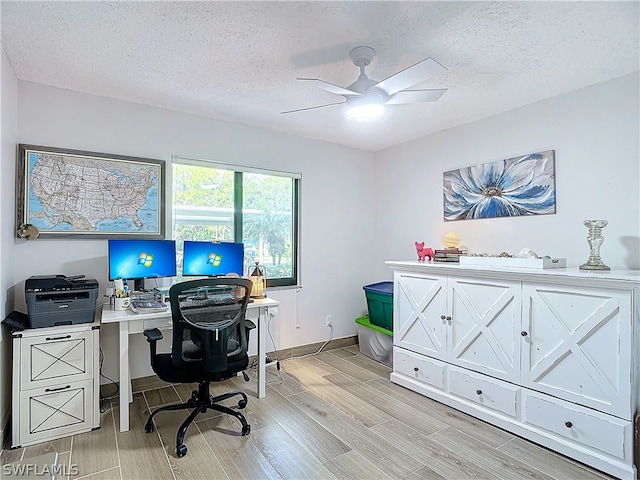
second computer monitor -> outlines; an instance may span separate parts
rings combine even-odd
[[[223,242],[189,241],[184,241],[183,250],[183,276],[220,276],[233,273],[243,277],[244,269],[244,247],[243,243]]]

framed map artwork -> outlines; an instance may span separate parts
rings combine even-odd
[[[17,226],[24,224],[34,225],[39,231],[41,238],[51,238],[75,236],[98,238],[165,238],[165,204],[164,161],[134,157],[20,144],[18,148],[17,171]]]

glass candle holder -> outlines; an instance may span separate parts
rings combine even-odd
[[[584,220],[584,225],[589,229],[587,240],[590,247],[590,255],[588,261],[579,267],[580,269],[587,270],[610,270],[610,268],[602,262],[600,255],[600,248],[604,240],[602,233],[602,229],[608,224],[608,220]]]

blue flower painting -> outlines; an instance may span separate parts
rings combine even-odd
[[[444,221],[531,215],[552,214],[556,212],[555,187],[555,150],[551,150],[450,171],[444,173]]]

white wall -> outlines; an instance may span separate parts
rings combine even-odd
[[[2,172],[0,176],[0,215],[3,220],[0,224],[0,319],[4,319],[6,315],[14,309],[13,296],[14,273],[15,265],[14,257],[15,239],[15,202],[14,198],[15,170],[15,159],[17,132],[17,79],[2,47],[0,70],[1,78],[0,111],[1,138],[0,149]],[[8,330],[3,327],[0,331],[0,443],[3,437],[1,433],[6,425],[10,409],[11,359],[10,336]]]
[[[18,82],[18,138],[21,143],[161,159],[169,162],[173,154],[302,172],[301,289],[270,291],[269,295],[281,301],[279,313],[271,327],[278,349],[328,340],[331,329],[324,326],[324,315],[333,314],[334,338],[356,334],[354,319],[367,310],[362,286],[372,281],[370,250],[363,247],[363,240],[371,238],[373,231],[373,155],[362,151],[181,113],[62,90],[26,82]],[[37,274],[84,274],[99,281],[102,289],[107,285],[107,240],[62,240],[38,239],[15,246],[15,257],[18,267],[14,278],[17,308],[25,312],[24,279]],[[117,327],[108,325],[101,328],[101,344],[105,353],[104,374],[117,380]],[[151,375],[147,345],[143,336],[133,336],[132,378]]]
[[[613,268],[640,269],[640,181],[638,73],[505,113],[372,154],[333,145],[159,109],[22,82],[18,82],[18,142],[170,160],[171,153],[303,172],[302,195],[302,289],[270,292],[282,303],[273,331],[279,349],[328,339],[323,316],[333,314],[336,338],[356,333],[353,320],[366,310],[362,285],[391,278],[391,271],[383,264],[386,259],[415,259],[413,241],[424,240],[429,246],[440,247],[443,233],[455,230],[472,252],[515,252],[526,246],[542,254],[568,258],[568,265],[577,266],[588,258],[584,218],[604,218],[609,220],[601,253],[604,261]],[[557,215],[444,222],[442,216],[442,175],[444,171],[548,149],[556,150]],[[16,288],[16,308],[24,310],[24,280],[33,274],[87,274],[106,284],[106,240],[50,240],[40,239],[15,244],[16,275],[3,282]],[[116,327],[104,326],[100,337],[105,353],[104,373],[117,380]],[[150,374],[144,338],[134,338],[133,378]],[[12,215],[13,174],[3,176],[2,211]],[[13,153],[3,156],[3,170],[14,163]]]
[[[442,248],[441,238],[446,231],[456,232],[471,251],[495,254],[506,251],[512,254],[527,246],[539,254],[567,258],[567,266],[578,266],[588,259],[587,229],[583,225],[583,219],[606,219],[610,224],[603,230],[604,242],[600,250],[603,261],[613,269],[640,269],[640,175],[639,76],[635,73],[462,126],[435,134],[380,152],[376,156],[376,204],[375,249],[376,273],[380,278],[391,279],[393,274],[384,264],[384,260],[416,260],[414,241],[425,241],[427,246]],[[549,149],[555,149],[557,213],[552,215],[443,222],[442,172]]]

